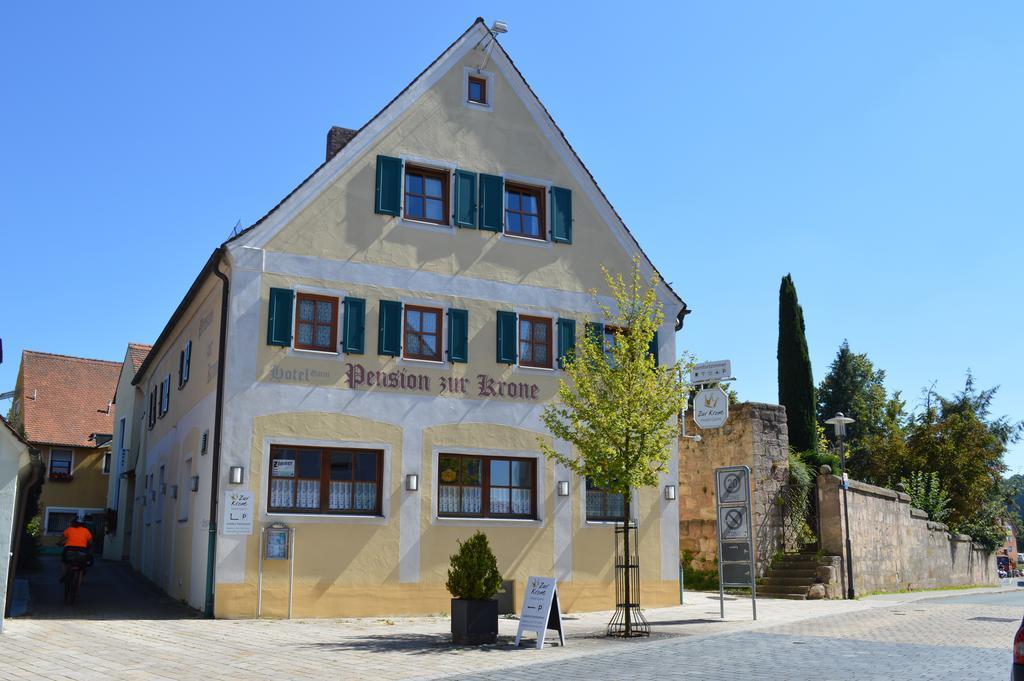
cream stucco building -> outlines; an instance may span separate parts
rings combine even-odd
[[[19,511],[19,506],[26,492],[31,475],[32,461],[28,444],[20,434],[4,419],[0,416],[0,633],[3,632],[5,616],[8,610],[8,593],[15,565],[21,517]]]
[[[215,251],[134,377],[138,408],[128,415],[138,430],[130,552],[133,563],[172,595],[219,617],[253,617],[257,610],[261,529],[278,522],[294,528],[294,616],[347,616],[446,612],[445,570],[458,542],[480,528],[488,534],[505,577],[521,588],[528,575],[555,575],[565,610],[605,609],[613,606],[612,524],[617,502],[542,456],[537,438],[550,440],[538,416],[553,398],[560,378],[558,359],[601,311],[589,290],[603,288],[601,266],[626,272],[637,255],[646,275],[654,268],[502,47],[479,19],[388,105],[359,130],[332,129],[325,162],[263,218]],[[678,477],[675,457],[658,488],[640,490],[632,512],[639,521],[644,605],[669,605],[678,599],[678,507],[661,492]],[[651,346],[662,362],[675,361],[675,334],[687,307],[664,283],[657,290],[667,318]],[[262,614],[279,617],[287,612],[288,562],[263,561]],[[250,502],[253,529],[229,521],[226,503]],[[558,481],[569,481],[569,495],[558,495]]]

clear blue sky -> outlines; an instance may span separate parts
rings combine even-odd
[[[888,372],[888,385],[918,404],[921,388],[933,382],[946,394],[958,388],[970,367],[982,386],[1002,384],[995,411],[1024,418],[1024,374],[1020,360],[1024,282],[1024,6],[1016,2],[710,3],[589,3],[574,9],[559,3],[236,3],[17,3],[6,7],[0,61],[4,95],[0,107],[0,227],[4,299],[0,314],[6,361],[0,367],[0,391],[12,388],[22,348],[120,360],[128,341],[152,342],[208,256],[239,220],[247,227],[323,161],[325,132],[333,124],[359,128],[479,15],[511,24],[503,43],[648,253],[694,310],[678,340],[701,359],[732,358],[741,399],[776,401],[777,290],[781,275],[792,272],[804,310],[815,378],[819,381],[843,338]],[[1024,472],[1024,447],[1017,445],[1007,463]]]

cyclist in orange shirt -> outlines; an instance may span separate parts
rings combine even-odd
[[[73,561],[84,561],[87,568],[93,562],[90,550],[93,540],[93,536],[89,529],[85,527],[80,518],[76,517],[72,522],[71,526],[66,529],[60,542],[63,546],[62,558],[63,568],[60,580],[62,584],[68,571],[69,563]]]

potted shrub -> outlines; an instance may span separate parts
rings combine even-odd
[[[453,597],[451,601],[451,626],[453,643],[460,645],[477,645],[496,642],[498,631],[498,602],[492,598],[502,586],[502,579],[497,567],[497,563],[485,534],[479,531],[464,542],[459,542],[459,551],[451,557],[446,586]]]

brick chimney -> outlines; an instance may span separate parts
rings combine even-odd
[[[326,156],[327,162],[349,143],[353,139],[358,131],[336,126],[332,126],[327,135]]]

